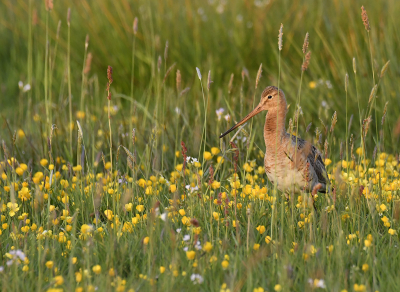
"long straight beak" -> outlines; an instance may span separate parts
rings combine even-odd
[[[250,119],[262,111],[262,109],[261,105],[258,105],[257,107],[244,118],[239,122],[231,128],[225,132],[226,133],[221,134],[219,138],[221,138],[228,134],[229,133],[245,123]]]

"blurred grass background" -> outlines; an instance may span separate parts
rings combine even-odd
[[[176,65],[167,78],[162,94],[165,99],[165,127],[168,131],[174,124],[168,122],[176,119],[175,107],[181,106],[186,127],[182,134],[194,143],[188,149],[200,141],[199,105],[202,101],[200,88],[195,69],[199,67],[205,80],[209,69],[212,77],[209,108],[209,144],[218,145],[218,134],[234,122],[225,123],[217,132],[213,122],[216,118],[215,110],[222,107],[237,121],[252,108],[254,93],[257,101],[263,88],[268,85],[277,85],[278,65],[277,35],[280,24],[284,24],[281,79],[281,85],[291,106],[288,116],[293,116],[300,83],[302,56],[301,49],[306,32],[310,33],[311,64],[303,79],[301,106],[304,114],[300,119],[299,133],[304,136],[307,124],[313,123],[310,133],[329,125],[333,112],[337,110],[338,120],[335,143],[345,138],[345,73],[350,75],[348,110],[354,117],[350,133],[359,134],[359,108],[364,119],[370,93],[373,86],[372,73],[374,69],[377,84],[382,66],[390,59],[390,65],[385,77],[380,81],[371,130],[374,138],[367,141],[368,148],[373,149],[377,143],[384,104],[389,101],[385,127],[385,138],[381,148],[391,152],[398,150],[398,137],[393,134],[400,111],[399,102],[399,23],[400,3],[394,0],[382,1],[319,1],[315,0],[287,1],[260,0],[244,1],[211,0],[205,1],[164,0],[154,1],[80,1],[56,1],[53,10],[49,12],[49,53],[54,54],[58,42],[52,74],[51,99],[52,124],[57,124],[59,131],[68,126],[68,92],[66,84],[67,26],[67,9],[71,7],[71,68],[73,107],[74,113],[79,107],[82,87],[87,97],[84,107],[93,104],[93,110],[106,116],[102,110],[106,103],[106,69],[108,64],[114,68],[113,92],[122,95],[130,96],[133,29],[132,24],[136,16],[139,21],[135,48],[134,99],[151,114],[167,68],[176,61]],[[46,13],[44,1],[5,0],[0,3],[0,34],[2,38],[0,53],[1,114],[14,129],[20,128],[30,135],[26,113],[28,96],[32,95],[31,115],[45,113],[44,96],[46,32],[45,18]],[[86,34],[90,37],[88,50],[93,56],[87,84],[82,85],[82,69],[84,61],[84,49]],[[366,7],[370,20],[373,63],[372,69],[367,36],[361,18],[361,4]],[[182,88],[191,87],[190,92],[177,99],[175,76],[177,68],[182,72]],[[144,122],[135,125],[145,142],[151,130]],[[243,84],[243,109],[240,105],[241,71],[246,67],[249,74]],[[29,69],[32,73],[31,90],[22,94],[17,82],[29,83]],[[264,64],[259,88],[254,92],[255,77],[260,63]],[[360,107],[358,107],[355,81],[352,62],[353,56],[356,61]],[[127,100],[113,98],[113,103],[122,108],[131,106]],[[258,117],[255,123],[255,133],[260,133],[264,118]],[[144,112],[137,107],[134,121],[143,121]],[[228,85],[232,72],[234,76],[232,93],[228,94]],[[32,50],[29,50],[29,23],[32,24]],[[118,116],[127,120],[130,112],[120,110]],[[8,130],[3,118],[0,130],[5,134]],[[167,59],[163,58],[167,40],[169,45]],[[157,59],[162,56],[162,66],[158,73]],[[57,42],[57,27],[61,20],[59,37]],[[29,64],[29,54],[33,60],[31,70]],[[262,141],[261,134],[255,141]]]

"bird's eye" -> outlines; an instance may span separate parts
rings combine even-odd
[[[269,94],[268,99],[272,99],[272,95],[270,95]]]

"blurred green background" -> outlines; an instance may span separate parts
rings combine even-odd
[[[213,0],[191,1],[187,0],[89,1],[83,0],[55,1],[53,11],[47,12],[44,1],[3,0],[0,4],[0,62],[1,108],[2,122],[0,130],[4,136],[7,131],[6,118],[12,129],[22,128],[28,135],[26,110],[29,94],[32,99],[32,114],[44,115],[44,88],[46,36],[46,12],[48,13],[49,53],[54,55],[54,68],[52,72],[51,97],[52,124],[56,124],[61,131],[68,118],[68,92],[66,84],[67,36],[67,9],[71,7],[71,69],[73,104],[74,112],[80,108],[82,88],[93,106],[106,119],[103,109],[106,104],[106,69],[109,64],[114,70],[112,89],[115,97],[112,102],[120,107],[118,117],[128,121],[129,111],[120,110],[130,106],[130,102],[117,96],[130,96],[133,31],[133,18],[138,17],[138,31],[135,44],[134,99],[151,114],[158,93],[165,99],[164,115],[167,132],[176,116],[175,108],[180,105],[185,137],[195,145],[201,134],[199,119],[203,104],[200,85],[195,68],[199,67],[203,76],[203,85],[210,69],[212,81],[208,114],[209,146],[219,145],[218,134],[234,123],[222,121],[217,128],[215,110],[222,107],[237,121],[252,108],[254,93],[257,102],[264,86],[277,85],[278,73],[278,32],[281,22],[284,27],[280,85],[283,89],[290,104],[289,117],[293,117],[299,87],[303,57],[302,47],[305,34],[309,31],[311,58],[309,69],[304,73],[301,91],[301,105],[303,114],[300,119],[299,134],[306,137],[305,130],[309,122],[313,123],[308,138],[314,135],[315,128],[330,127],[332,114],[337,111],[338,121],[335,131],[335,146],[345,138],[346,112],[345,74],[349,73],[348,116],[355,114],[350,130],[359,139],[360,127],[360,115],[365,119],[369,95],[374,85],[372,71],[379,86],[372,116],[371,133],[367,142],[369,149],[373,149],[379,140],[385,141],[379,147],[393,152],[398,150],[398,135],[396,125],[399,114],[399,28],[400,2],[395,0],[377,1],[262,0],[241,1]],[[88,50],[93,56],[86,84],[81,86],[86,34],[90,36]],[[372,67],[367,33],[361,19],[361,5],[368,11],[371,28],[370,34],[373,63]],[[145,115],[137,106],[135,124],[145,141],[152,128],[140,123]],[[182,88],[191,87],[190,91],[180,97],[176,91],[175,77],[177,68],[182,72]],[[258,117],[255,121],[256,142],[262,143],[261,131],[264,118]],[[383,107],[389,100],[383,139],[379,139]],[[18,82],[29,83],[29,69],[32,73],[31,90],[24,92],[18,88]],[[263,73],[258,90],[254,89],[257,70],[262,62]],[[243,103],[241,109],[240,100],[243,67],[249,72],[243,83]],[[357,101],[356,84],[352,62],[354,56],[357,66],[357,84],[360,106]],[[390,64],[385,76],[380,80],[381,67],[390,59]],[[164,74],[172,63],[177,63],[162,86]],[[228,93],[228,85],[232,72],[234,76],[232,92]],[[159,71],[156,64],[160,55],[163,63]],[[29,33],[30,28],[32,32],[32,46],[30,50]],[[165,60],[165,45],[168,40],[168,54]],[[57,27],[60,20],[61,24],[57,42]]]

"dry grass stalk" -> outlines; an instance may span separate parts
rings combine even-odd
[[[211,72],[209,69],[207,82],[207,86],[208,92],[210,89],[211,84],[213,81],[211,79]]]
[[[160,55],[159,54],[157,64],[157,69],[159,73],[161,68],[162,63],[162,59]]]
[[[190,89],[190,87],[187,87],[180,92],[180,96],[182,96],[187,93]]]
[[[309,50],[305,56],[302,66],[302,71],[306,71],[308,68],[311,56],[311,52]]]
[[[309,44],[309,33],[307,32],[305,37],[302,50],[304,55],[307,53]]]
[[[363,23],[365,28],[368,32],[370,31],[370,27],[369,20],[367,13],[363,5],[361,8],[362,12],[361,14]]]
[[[111,66],[108,66],[107,71],[107,78],[108,80],[107,87],[106,91],[107,89],[108,94],[107,96],[108,100],[112,100],[111,99],[110,84],[111,85],[113,81],[112,76],[113,70]]]
[[[168,49],[169,45],[168,41],[166,41],[164,53],[164,61],[167,61],[168,55]]]
[[[173,63],[167,70],[165,74],[163,79],[163,83],[165,83],[166,79],[174,67],[175,67],[176,63]]]
[[[355,75],[356,73],[356,61],[354,57],[353,58],[353,71]]]
[[[347,73],[346,72],[345,79],[345,90],[347,94],[349,82],[349,77]]]
[[[260,64],[259,70],[258,70],[256,79],[256,83],[255,88],[257,89],[259,81],[261,77],[262,71],[262,64]]]
[[[138,29],[138,19],[136,16],[133,23],[133,32],[135,36],[136,36]]]
[[[228,85],[228,93],[230,94],[232,90],[233,84],[234,74],[232,73],[230,77],[230,79]]]
[[[278,39],[278,45],[279,51],[281,51],[283,46],[282,42],[283,32],[283,25],[282,23],[279,30]]]
[[[395,125],[394,130],[393,132],[396,137],[398,137],[400,134],[400,117],[399,117]]]

